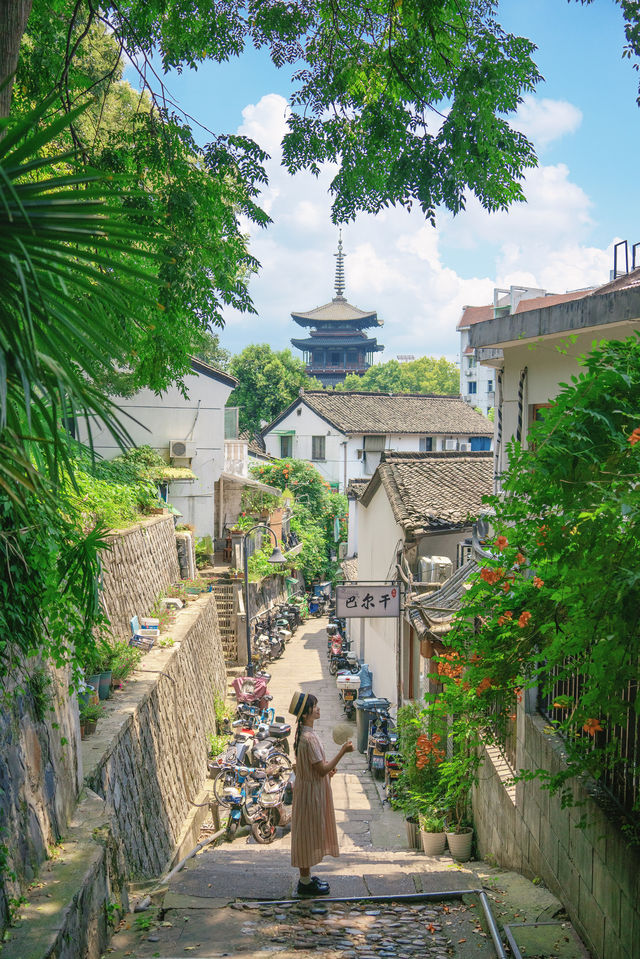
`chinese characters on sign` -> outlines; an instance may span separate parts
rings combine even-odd
[[[340,585],[336,587],[336,616],[350,618],[359,617],[398,617],[400,612],[400,590],[398,584],[389,584],[387,585]]]

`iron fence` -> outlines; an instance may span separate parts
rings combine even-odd
[[[495,701],[493,710],[495,717],[495,721],[491,726],[491,730],[495,738],[498,747],[503,757],[515,774],[517,770],[516,752],[517,748],[517,705],[516,696],[512,693],[503,695]]]
[[[624,815],[638,821],[640,816],[640,714],[639,681],[640,667],[635,678],[630,679],[620,698],[623,718],[604,715],[599,718],[602,729],[591,734],[576,723],[569,733],[594,749],[602,750],[603,760],[597,785]],[[584,687],[584,678],[577,672],[570,672],[572,662],[566,659],[562,666],[557,666],[552,672],[555,680],[548,694],[539,698],[539,709],[544,718],[554,724],[565,719],[571,706],[566,703],[578,703]]]

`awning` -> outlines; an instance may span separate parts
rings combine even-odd
[[[295,435],[296,431],[294,429],[284,430],[280,430],[274,429],[276,430],[270,430],[269,432],[276,435],[283,436]]]
[[[410,622],[421,638],[426,637],[443,638],[450,629],[453,617],[460,608],[463,595],[466,591],[469,577],[479,569],[476,559],[471,559],[457,570],[442,586],[425,596],[418,597],[414,594],[405,604],[406,613]]]
[[[237,474],[229,473],[223,471],[220,477],[224,482],[249,487],[268,493],[273,494],[279,497],[283,494],[281,490],[263,483],[251,477],[244,477]]]

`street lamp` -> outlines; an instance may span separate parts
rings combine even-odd
[[[248,561],[247,544],[247,537],[257,529],[267,530],[275,542],[275,546],[271,555],[268,559],[269,562],[277,566],[287,562],[279,547],[277,537],[272,528],[266,524],[257,524],[246,532],[243,537],[244,582],[245,586],[245,606],[246,628],[247,662],[247,668],[246,672],[248,676],[253,676],[253,666],[251,646],[251,630],[249,600]]]

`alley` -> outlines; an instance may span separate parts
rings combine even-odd
[[[126,917],[108,950],[113,959],[275,955],[282,959],[311,952],[326,959],[356,956],[360,959],[410,959],[415,956],[491,959],[495,954],[475,896],[430,902],[390,902],[332,903],[320,899],[290,903],[298,876],[290,865],[290,835],[286,828],[272,845],[260,846],[242,829],[233,843],[206,848],[167,884],[152,895],[152,907]],[[447,855],[432,859],[407,848],[403,818],[383,801],[383,793],[370,777],[364,757],[356,751],[344,758],[332,783],[341,850],[340,859],[327,859],[313,871],[331,882],[331,897],[390,896],[477,888],[497,881],[482,864],[460,866]],[[297,688],[317,695],[322,710],[317,728],[329,755],[334,748],[331,735],[334,726],[345,721],[326,659],[326,620],[311,620],[294,635],[283,657],[273,665],[270,686],[277,714],[286,715],[292,692]],[[551,916],[557,901],[540,890],[530,917]]]

